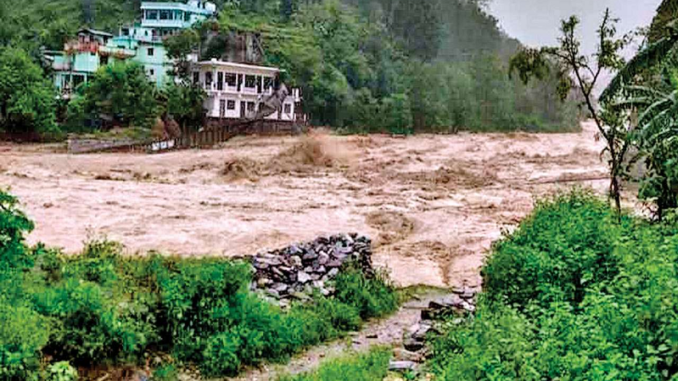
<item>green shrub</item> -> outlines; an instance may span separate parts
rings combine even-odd
[[[616,216],[606,203],[587,192],[577,191],[569,194],[563,194],[538,202],[533,214],[522,223],[517,231],[494,245],[493,253],[482,270],[484,290],[488,296],[496,300],[502,300],[509,304],[524,307],[531,301],[540,300],[543,307],[554,301],[581,302],[587,285],[612,279],[617,273],[616,259],[613,254],[614,242],[620,237],[621,227],[615,223]]]
[[[586,194],[572,193],[541,203],[516,233],[495,247],[484,272],[485,292],[481,297],[475,317],[459,325],[448,323],[445,333],[431,342],[434,354],[431,365],[439,380],[669,380],[678,377],[678,225],[651,225],[643,221],[624,217],[621,224],[616,223],[612,211],[600,201]]]
[[[24,234],[28,233],[34,229],[33,223],[17,208],[18,202],[16,198],[4,192],[0,188],[0,273],[5,273],[9,271],[31,267],[33,264],[31,255],[24,242]]]
[[[0,379],[12,381],[35,379],[40,366],[40,351],[47,343],[50,331],[48,321],[27,307],[16,307],[5,304],[0,298],[0,344]]]
[[[361,354],[355,354],[335,359],[328,360],[322,363],[318,370],[311,373],[294,376],[281,377],[279,381],[343,381],[347,380],[356,381],[381,381],[386,377],[391,356],[391,351],[385,348],[376,347],[367,353]]]
[[[337,298],[341,302],[354,307],[358,310],[361,318],[366,319],[376,317],[380,317],[392,312],[397,308],[399,302],[395,288],[388,280],[387,274],[377,273],[374,277],[369,278],[364,275],[362,271],[354,268],[349,268],[338,276],[336,280]]]
[[[179,374],[178,370],[176,368],[173,364],[167,364],[169,365],[164,365],[154,370],[152,376],[151,381],[174,381],[178,380]]]
[[[68,362],[59,362],[49,366],[48,371],[48,381],[76,381],[78,378],[78,374],[76,369],[71,366]]]

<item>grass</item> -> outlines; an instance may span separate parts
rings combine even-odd
[[[391,356],[391,349],[382,347],[376,347],[365,353],[355,353],[332,359],[327,360],[321,364],[317,370],[311,372],[293,376],[283,376],[278,381],[381,381],[387,376],[389,363]]]

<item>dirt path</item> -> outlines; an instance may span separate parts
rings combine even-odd
[[[463,134],[455,136],[420,135],[406,138],[383,136],[353,137],[320,136],[312,139],[301,137],[268,138],[240,137],[215,150],[193,150],[156,155],[134,154],[110,154],[70,155],[54,151],[52,147],[0,145],[0,187],[10,186],[37,227],[29,238],[32,243],[40,241],[76,253],[88,237],[103,235],[125,244],[130,253],[158,250],[181,255],[210,255],[241,256],[332,233],[357,232],[370,235],[375,241],[375,264],[388,267],[399,286],[422,284],[445,287],[480,284],[479,270],[490,244],[532,210],[534,197],[579,184],[605,192],[605,164],[599,160],[600,144],[595,141],[592,126],[586,125],[583,133],[538,135],[520,134]]]
[[[317,368],[325,359],[339,356],[352,352],[363,352],[376,345],[391,346],[398,346],[402,344],[403,334],[411,327],[419,322],[421,310],[427,307],[430,301],[445,294],[443,291],[433,291],[417,297],[406,303],[393,315],[385,319],[367,323],[360,332],[356,332],[344,340],[340,340],[315,347],[292,359],[287,365],[265,365],[258,369],[253,369],[245,372],[236,378],[228,379],[236,381],[275,381],[279,376],[287,374],[292,375],[311,371]]]

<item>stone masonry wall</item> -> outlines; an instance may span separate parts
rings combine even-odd
[[[316,290],[327,296],[335,293],[330,283],[339,273],[341,267],[348,262],[355,262],[363,271],[369,275],[373,274],[371,240],[367,237],[353,233],[318,238],[314,241],[292,245],[283,249],[257,254],[251,259],[254,270],[253,290],[258,290],[267,296],[283,302],[282,304],[291,299],[306,300]]]

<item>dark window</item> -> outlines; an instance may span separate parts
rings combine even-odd
[[[73,78],[73,87],[74,89],[78,87],[79,85],[85,81],[85,80],[84,76],[80,75],[74,75]]]
[[[217,75],[217,90],[222,91],[223,89],[223,83],[224,73],[222,72],[218,72]]]
[[[256,86],[256,76],[246,75],[245,80],[245,87],[250,88],[255,88]]]
[[[125,28],[121,30],[123,31],[122,32],[123,36],[128,36],[129,34],[129,29]]]
[[[148,10],[146,14],[146,18],[150,20],[157,20],[158,18],[158,12],[155,10]]]
[[[171,18],[171,12],[167,10],[161,10],[160,13],[160,20],[170,20]]]
[[[253,102],[248,102],[247,105],[247,111],[250,112],[254,112],[255,110],[255,103]]]
[[[92,56],[96,56],[96,52],[90,52],[91,57]]]
[[[227,109],[230,110],[235,110],[236,106],[236,101],[234,100],[228,100],[227,105]]]
[[[109,58],[108,60],[108,56],[100,56],[100,65],[104,66],[108,64]]]
[[[184,21],[188,22],[189,20],[190,22],[190,14],[187,12],[185,12],[184,15]]]
[[[224,100],[220,100],[219,103],[219,114],[222,119],[225,115],[226,109],[226,101]]]
[[[153,56],[154,54],[154,48],[148,48],[148,56]]]
[[[285,104],[284,107],[284,111],[286,114],[290,114],[291,112],[291,104]]]
[[[229,85],[227,86],[235,87],[237,83],[237,78],[236,74],[228,73],[226,73],[225,78],[225,82]]]
[[[210,89],[213,81],[213,77],[212,72],[205,72],[205,87]]]
[[[193,72],[193,83],[196,84],[200,82],[200,73],[198,72]]]
[[[151,77],[152,76],[155,74],[154,69],[150,69],[149,74],[150,72]]]
[[[264,77],[264,87],[265,89],[269,89],[269,88],[273,87],[273,78],[269,77]]]

